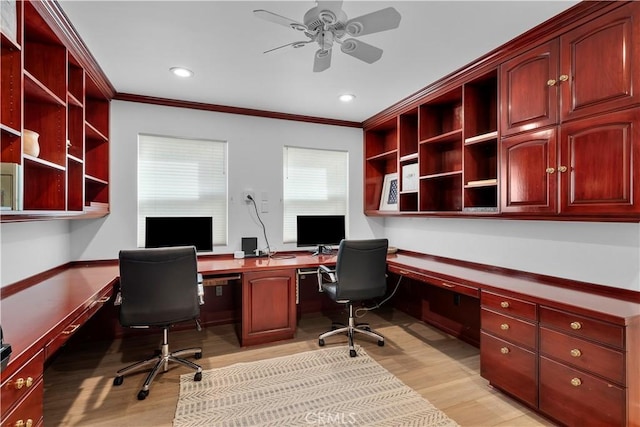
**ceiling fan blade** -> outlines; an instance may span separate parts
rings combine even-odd
[[[253,11],[255,16],[265,20],[297,30],[302,31],[306,31],[307,27],[303,24],[286,17],[265,10],[259,9]]]
[[[346,24],[346,33],[352,36],[360,36],[397,28],[401,20],[401,16],[393,6],[374,12],[351,19]]]
[[[381,58],[383,50],[379,48],[355,39],[346,39],[341,45],[342,52],[370,64],[375,62]]]
[[[327,50],[318,49],[315,54],[313,70],[315,72],[320,72],[325,70],[329,68],[331,64],[331,49]]]
[[[263,53],[267,53],[280,49],[291,46],[295,48],[299,48],[302,47],[311,42],[311,40],[307,40],[309,41],[298,41],[290,43],[288,43],[284,45],[273,48],[263,52]]]

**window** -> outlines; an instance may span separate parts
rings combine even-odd
[[[296,219],[298,215],[347,215],[348,199],[348,153],[344,151],[327,150],[291,147],[285,146],[283,163],[284,167],[283,212],[284,217],[283,230],[283,243],[292,243],[296,241]]]
[[[138,142],[138,226],[137,239],[138,247],[143,247],[145,239],[145,216],[213,216],[213,245],[227,245],[227,143],[222,141],[186,139],[149,135],[139,135]]]

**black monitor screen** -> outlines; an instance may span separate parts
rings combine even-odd
[[[145,234],[145,247],[150,248],[180,246],[195,246],[197,251],[213,251],[213,242],[212,233],[213,221],[212,217],[146,217]]]
[[[297,216],[297,247],[313,246],[317,246],[321,253],[325,246],[338,245],[342,239],[345,239],[345,215],[306,215],[302,216]]]

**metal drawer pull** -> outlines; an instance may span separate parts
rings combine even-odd
[[[569,78],[569,76],[565,74],[559,76],[559,80],[562,82],[567,81]]]
[[[558,82],[554,79],[550,79],[547,81],[547,85],[551,87],[552,86],[553,86]]]
[[[20,419],[21,420],[17,420],[14,425],[16,427],[32,427],[33,423],[33,420],[31,419],[27,419],[26,422]]]
[[[552,167],[547,167],[545,171],[549,174],[553,174],[555,171],[556,170]]]
[[[447,282],[441,282],[442,286],[449,288],[454,288],[455,286],[456,285],[445,283]]]
[[[502,347],[500,350],[502,354],[508,354],[510,351],[508,347]]]
[[[75,325],[70,325],[70,329],[62,331],[62,334],[69,335],[76,331],[79,327],[81,325],[77,324]]]
[[[97,300],[97,303],[107,303],[105,302],[109,301],[110,297],[106,296],[104,296]]]
[[[509,329],[509,325],[505,323],[504,323],[500,325],[500,328],[503,330],[507,330]]]
[[[576,358],[581,356],[582,354],[580,350],[578,349],[572,349],[570,352],[571,356]]]
[[[558,166],[558,171],[561,172],[565,172],[569,169],[565,166],[561,165],[562,166]]]
[[[571,385],[575,387],[577,387],[581,385],[582,383],[582,381],[578,378],[576,377],[571,379]]]
[[[22,378],[18,378],[15,382],[14,387],[18,390],[22,388],[24,385],[27,388],[31,387],[33,383],[33,378],[31,377],[27,377],[26,380]]]
[[[581,328],[582,326],[580,322],[574,321],[575,322],[571,322],[570,325],[571,329],[576,330],[582,329]]]
[[[509,302],[505,301],[502,301],[500,304],[501,307],[504,308],[509,308],[510,306]]]

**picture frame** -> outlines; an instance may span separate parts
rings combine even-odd
[[[21,185],[21,167],[19,164],[11,163],[0,163],[0,210],[22,210]]]
[[[405,192],[418,191],[418,163],[414,163],[402,166],[402,191]]]
[[[384,176],[382,191],[380,202],[379,210],[384,211],[397,211],[399,202],[399,190],[398,173],[391,173]]]

